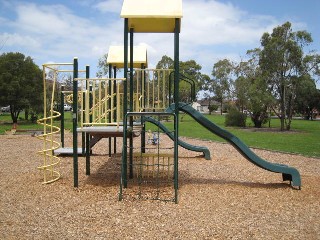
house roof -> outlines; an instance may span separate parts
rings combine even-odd
[[[121,17],[128,19],[128,29],[133,28],[135,32],[174,32],[175,28],[175,19],[179,19],[181,23],[182,13],[182,0],[124,0],[121,12]]]
[[[115,66],[118,68],[124,68],[124,47],[122,46],[110,46],[109,49],[107,59],[107,64],[112,64],[110,65]],[[147,55],[147,51],[146,47],[142,46],[134,46],[133,49],[133,67],[136,68],[141,68],[141,64],[144,64],[145,67],[148,67]],[[128,64],[130,64],[130,46],[128,49]]]

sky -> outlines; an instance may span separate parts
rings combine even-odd
[[[80,70],[86,65],[90,65],[91,77],[95,77],[99,58],[108,52],[109,46],[114,45],[123,45],[123,20],[120,15],[123,0],[29,0],[25,1],[11,0],[0,0],[0,54],[7,52],[20,52],[34,59],[35,63],[40,66],[45,63],[52,62],[72,62],[74,57],[78,57]],[[183,16],[181,24],[180,43],[180,60],[185,61],[193,59],[203,67],[201,72],[210,76],[214,63],[225,58],[237,62],[246,57],[246,51],[260,46],[260,38],[265,31],[271,33],[274,27],[281,25],[287,21],[291,22],[294,31],[305,30],[311,33],[314,41],[308,48],[308,51],[315,50],[320,54],[320,13],[320,0],[314,0],[183,0]],[[173,58],[173,34],[167,33],[158,34],[150,33],[136,33],[134,37],[134,45],[142,45],[147,47],[149,68],[153,68],[164,54]]]

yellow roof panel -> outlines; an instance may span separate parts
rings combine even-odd
[[[110,46],[109,49],[107,59],[107,63],[117,67],[118,68],[124,68],[124,47],[122,46]],[[141,63],[142,65],[143,63],[146,68],[148,66],[147,57],[147,51],[146,47],[142,46],[134,46],[133,51],[133,62],[134,68],[141,68]],[[128,47],[128,64],[130,64],[130,47]]]
[[[181,22],[182,14],[182,0],[124,0],[121,12],[121,18],[128,18],[129,25],[129,29],[134,27],[134,32],[174,32],[175,24],[175,19],[178,18]]]

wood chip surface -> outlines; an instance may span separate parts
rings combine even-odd
[[[281,174],[265,171],[245,160],[231,145],[214,142],[182,138],[189,143],[200,146],[206,146],[210,149],[212,160],[206,160],[198,153],[179,148],[179,203],[150,200],[140,200],[131,194],[130,190],[132,183],[125,192],[123,200],[118,202],[120,181],[120,155],[108,157],[108,142],[106,138],[95,145],[91,159],[91,176],[85,176],[85,159],[79,156],[79,188],[73,188],[73,157],[62,157],[59,170],[62,175],[61,179],[51,184],[42,184],[43,176],[37,167],[42,165],[42,157],[36,153],[43,145],[42,141],[29,135],[0,135],[0,142],[0,239],[206,239],[320,239],[320,159],[253,149],[259,156],[270,161],[289,165],[299,169],[302,179],[302,191],[292,189],[287,182],[283,182]],[[160,145],[170,141],[164,136],[160,136]],[[118,139],[118,154],[121,148],[121,139]],[[173,186],[169,190],[165,187],[159,189],[164,192],[172,190]],[[71,144],[71,134],[67,138],[67,144]]]

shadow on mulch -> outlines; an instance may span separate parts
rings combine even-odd
[[[225,179],[215,179],[209,178],[211,179],[205,178],[200,178],[202,177],[196,178],[191,178],[185,177],[184,179],[180,180],[179,185],[182,186],[191,184],[202,185],[234,185],[246,187],[251,188],[255,188],[274,189],[278,189],[291,188],[291,185],[287,182],[271,183],[267,183],[251,182],[237,181]]]

